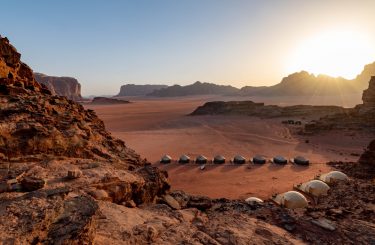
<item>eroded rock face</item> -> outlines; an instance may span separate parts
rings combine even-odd
[[[375,170],[375,140],[373,140],[369,145],[366,150],[361,156],[359,160],[359,163],[368,165],[372,165],[374,168],[374,172]]]
[[[9,42],[9,40],[5,37],[0,37],[0,94],[8,94],[19,91],[21,92],[25,92],[25,90],[34,91],[42,91],[46,93],[49,93],[48,89],[47,89],[36,82],[33,76],[32,70],[25,64],[20,61],[21,55]]]
[[[168,87],[167,85],[155,85],[151,84],[141,85],[131,84],[127,84],[121,86],[119,94],[118,93],[117,97],[126,96],[144,96],[155,91],[156,90],[162,89]]]
[[[375,107],[375,76],[372,76],[370,81],[369,82],[369,86],[365,91],[364,89],[363,94],[362,98],[364,106],[373,107]]]
[[[363,91],[363,103],[356,106],[352,109],[348,110],[344,113],[338,113],[334,115],[331,115],[320,118],[320,120],[306,124],[305,129],[308,132],[317,132],[335,129],[367,130],[371,133],[375,133],[375,76],[372,76],[367,89]]]
[[[35,79],[40,83],[46,85],[51,92],[55,95],[64,96],[71,100],[78,101],[82,100],[81,91],[81,86],[77,79],[70,77],[62,77],[50,76],[40,73],[34,73]]]
[[[134,206],[153,202],[157,196],[164,196],[169,188],[165,173],[153,167],[132,150],[127,147],[123,141],[113,138],[93,111],[84,109],[81,105],[64,97],[54,95],[44,86],[35,81],[32,70],[20,61],[20,55],[7,39],[1,37],[0,42],[0,211],[0,244],[92,244],[95,236],[95,218],[98,214],[98,202],[102,200],[120,205],[133,202]]]

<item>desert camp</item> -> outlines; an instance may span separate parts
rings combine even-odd
[[[307,194],[309,194],[315,197],[319,197],[322,196],[327,195],[328,192],[330,188],[326,183],[320,180],[313,180],[297,185],[295,189],[296,189],[303,192]]]
[[[272,160],[273,163],[277,164],[284,165],[288,163],[288,160],[282,156],[275,156]]]
[[[289,192],[282,193],[275,196],[272,200],[279,205],[290,209],[305,208],[308,204],[307,199],[300,193],[296,191],[287,191]]]
[[[257,155],[252,158],[252,162],[255,164],[265,164],[266,162],[267,161],[265,157],[258,155]]]
[[[226,161],[225,157],[221,155],[216,155],[213,160],[213,163],[216,164],[224,164]]]
[[[295,164],[300,165],[309,165],[310,161],[304,157],[302,156],[297,156],[293,159],[292,158],[292,162]]]
[[[348,176],[345,174],[339,171],[332,171],[326,174],[323,174],[318,177],[319,179],[328,184],[334,183],[340,181],[346,181],[348,180]]]
[[[246,158],[240,155],[236,155],[233,159],[233,163],[236,164],[242,164],[246,163]]]
[[[186,155],[181,155],[178,161],[178,163],[184,164],[189,163],[190,163],[190,157]]]
[[[196,158],[195,163],[198,164],[206,164],[207,162],[207,158],[205,156],[201,155],[200,155]]]
[[[165,155],[161,157],[160,162],[160,163],[167,164],[172,162],[172,159],[169,155]]]

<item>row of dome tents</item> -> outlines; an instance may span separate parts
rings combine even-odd
[[[290,160],[292,161],[290,162],[300,165],[309,165],[309,160],[301,156],[298,156]],[[264,164],[268,161],[263,156],[257,155],[250,159],[250,161],[256,164]],[[270,162],[277,164],[287,164],[288,160],[282,156],[276,156],[270,160],[272,161]],[[240,155],[237,155],[229,162],[237,164],[243,164],[247,162],[246,158]],[[220,155],[216,155],[212,160],[211,162],[215,164],[223,164],[226,162],[226,158],[224,156]],[[200,164],[205,164],[209,162],[207,158],[208,157],[202,156],[204,155],[200,155],[195,159],[195,163]],[[179,159],[178,158],[178,163],[182,163],[183,164],[192,162],[192,161],[188,155],[181,155]],[[165,155],[161,158],[160,163],[162,163],[167,164],[172,162],[172,158],[168,155]]]
[[[279,194],[274,195],[271,200],[280,206],[285,207],[291,209],[302,208],[307,207],[308,203],[306,196],[307,196],[313,199],[316,204],[318,200],[321,196],[327,196],[330,189],[330,185],[334,186],[334,183],[342,181],[348,181],[349,179],[347,175],[339,171],[331,171],[331,172],[317,176],[316,178],[307,182],[296,185],[293,187],[295,190],[286,192]],[[255,197],[248,197],[245,201],[249,203],[261,203],[264,201],[259,198]]]

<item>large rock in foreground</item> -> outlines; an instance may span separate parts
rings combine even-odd
[[[170,187],[166,179],[167,174],[153,167],[132,150],[127,147],[123,141],[113,138],[93,111],[84,109],[82,105],[66,98],[51,94],[49,90],[35,80],[31,69],[20,61],[20,55],[6,38],[0,38],[0,220],[0,244],[92,244],[95,238],[95,223],[98,216],[98,202],[103,201],[123,205],[133,204],[135,206],[154,202],[157,197],[164,196]]]
[[[70,77],[62,77],[50,76],[40,73],[34,73],[35,78],[38,82],[43,84],[47,86],[50,91],[55,95],[64,96],[71,100],[78,101],[82,100],[81,91],[81,86],[77,79]]]

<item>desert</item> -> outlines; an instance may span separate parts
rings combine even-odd
[[[253,1],[161,1],[156,2],[122,1],[79,1],[49,2],[16,0],[1,3],[0,68],[0,245],[47,244],[70,245],[141,245],[146,244],[169,245],[328,244],[375,244],[375,47],[374,2],[340,1],[315,2],[287,0],[281,2]]]
[[[182,99],[172,98],[168,99],[135,97],[129,98],[133,103],[125,105],[85,105],[89,109],[93,109],[104,122],[108,130],[115,136],[123,140],[143,157],[160,168],[168,171],[172,189],[181,190],[194,194],[204,195],[214,198],[223,197],[233,199],[243,198],[250,195],[266,198],[275,193],[279,193],[289,190],[293,184],[303,182],[312,178],[316,175],[331,170],[325,163],[334,159],[338,161],[357,161],[364,147],[371,141],[372,137],[364,132],[347,132],[343,134],[339,131],[328,132],[317,135],[302,136],[297,134],[298,126],[287,126],[281,123],[285,118],[281,117],[264,119],[257,117],[232,115],[234,116],[216,115],[189,116],[196,108],[206,102],[220,100],[224,97],[202,96],[193,96]],[[177,160],[183,153],[189,155],[192,159],[201,154],[211,159],[218,154],[224,155],[228,160],[236,155],[240,154],[249,159],[259,154],[269,159],[277,155],[283,155],[289,159],[301,155],[307,157],[312,163],[307,167],[293,165],[279,166],[267,164],[258,166],[251,164],[238,165],[230,164],[218,165],[208,164],[203,172],[196,164],[181,165],[176,162],[169,164],[159,164],[159,160],[165,153]],[[291,117],[306,122],[314,119],[314,115],[302,119],[298,117]],[[341,136],[337,143],[337,135]]]

